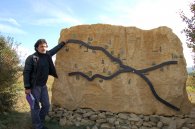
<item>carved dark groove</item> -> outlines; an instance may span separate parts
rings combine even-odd
[[[97,50],[101,51],[111,59],[111,61],[118,63],[121,69],[120,69],[111,75],[109,76],[104,76],[99,74],[95,74],[91,77],[90,77],[85,74],[81,72],[73,72],[69,73],[69,76],[78,75],[80,75],[85,78],[89,81],[93,81],[96,78],[100,78],[105,80],[109,80],[117,76],[122,73],[132,72],[136,74],[142,78],[148,85],[154,96],[157,100],[169,107],[177,111],[179,111],[181,110],[177,107],[171,104],[160,97],[159,97],[154,88],[152,83],[151,82],[144,74],[145,73],[154,70],[158,69],[166,65],[177,64],[177,61],[167,61],[157,65],[155,65],[151,67],[139,70],[136,69],[129,66],[123,64],[121,60],[113,56],[105,49],[101,47],[97,46],[91,46],[84,42],[80,40],[77,40],[71,39],[67,41],[67,44],[71,43],[78,44],[82,46],[84,46],[88,49]]]

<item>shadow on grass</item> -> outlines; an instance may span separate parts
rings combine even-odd
[[[46,127],[48,127],[50,129],[87,129],[87,126],[63,126],[64,127],[60,126],[57,122],[49,121],[51,122],[47,122],[45,123]],[[92,128],[92,126],[88,126],[90,128]]]
[[[31,122],[30,114],[29,112],[25,112],[19,113],[21,112],[12,111],[12,112],[0,114],[0,129],[32,129]]]
[[[30,114],[30,112],[22,112],[12,111],[12,112],[0,114],[0,129],[33,129],[32,126]],[[45,122],[45,125],[50,129],[85,129],[88,127],[86,126],[82,126],[76,127],[78,126],[60,126],[58,122],[56,121],[51,120],[47,122]],[[91,127],[90,125],[89,127]]]

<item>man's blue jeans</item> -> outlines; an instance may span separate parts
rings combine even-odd
[[[45,86],[34,86],[31,91],[31,92],[35,99],[35,102],[34,109],[31,109],[31,111],[32,123],[35,129],[39,129],[43,128],[43,123],[45,119],[45,117],[48,113],[50,105],[49,101],[49,97],[48,92],[46,84]],[[41,103],[41,109],[40,107],[39,103],[40,105]]]

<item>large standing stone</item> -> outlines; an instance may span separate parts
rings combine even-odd
[[[54,80],[52,94],[52,103],[68,109],[85,108],[91,108],[95,110],[103,110],[115,112],[131,112],[139,114],[152,114],[173,115],[178,113],[160,102],[155,98],[146,82],[141,77],[134,73],[122,73],[110,80],[105,80],[98,78],[92,81],[89,81],[81,76],[68,76],[68,73],[77,71],[82,72],[91,77],[95,74],[100,74],[105,76],[109,76],[120,69],[118,64],[110,60],[102,51],[92,50],[80,45],[70,43],[57,54],[56,61],[56,67],[59,78]],[[181,109],[180,113],[187,113],[190,111],[191,105],[188,99],[186,91],[186,78],[187,80],[186,63],[183,54],[182,44],[178,37],[174,34],[170,28],[166,27],[161,27],[150,30],[142,30],[135,27],[128,27],[99,24],[93,25],[81,25],[62,30],[59,41],[70,39],[82,40],[92,46],[99,46],[104,48],[115,57],[119,58],[123,63],[125,65],[130,66],[138,70],[150,67],[168,61],[178,61],[178,64],[167,65],[161,68],[146,73],[145,75],[152,83],[157,94],[163,99]]]

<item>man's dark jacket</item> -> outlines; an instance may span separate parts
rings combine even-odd
[[[39,76],[40,71],[43,72],[40,74],[46,74],[48,73],[43,73],[44,72],[40,70],[39,68],[39,64],[40,60],[38,60],[42,58],[40,57],[43,56],[43,53],[42,55],[38,52],[35,52],[35,53],[27,57],[27,58],[25,62],[25,66],[23,72],[23,77],[24,85],[25,89],[31,89],[32,87],[36,85],[37,77],[38,74]],[[45,62],[48,64],[49,70],[49,75],[53,75],[52,76],[57,78],[58,77],[56,71],[56,70],[51,57],[57,53],[64,45],[65,44],[61,43],[57,45],[57,46],[46,52],[46,54],[44,54],[44,57],[48,62]],[[47,76],[48,78],[48,75],[44,75]]]

